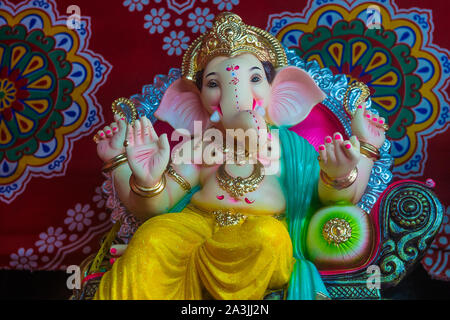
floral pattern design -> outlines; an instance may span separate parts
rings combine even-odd
[[[79,203],[75,205],[75,209],[69,209],[67,213],[68,217],[63,222],[68,225],[68,229],[71,231],[77,230],[79,232],[83,231],[84,228],[91,225],[92,221],[91,219],[94,215],[94,211],[90,210],[90,206],[91,205],[87,204],[83,206]]]
[[[18,270],[32,270],[32,269],[37,267],[37,264],[38,256],[34,254],[33,253],[34,249],[30,248],[25,251],[25,249],[24,248],[20,248],[17,253],[12,253],[10,256],[11,260],[10,262],[10,266]]]
[[[132,12],[136,10],[138,11],[142,11],[144,5],[148,5],[149,4],[149,0],[125,0],[123,3],[124,6],[127,7],[130,12]]]
[[[236,6],[239,4],[239,0],[213,0],[214,5],[215,4],[218,4],[218,9],[222,11],[223,10],[230,11],[233,9],[233,5]]]
[[[195,33],[199,32],[202,33],[206,32],[207,28],[211,28],[212,26],[212,21],[214,17],[215,16],[211,13],[209,8],[204,8],[203,10],[199,8],[196,8],[194,13],[190,13],[189,16],[190,20],[187,24],[187,26],[192,28],[192,32]]]
[[[209,0],[169,0],[165,1],[159,0],[154,0],[157,6],[150,9],[149,13],[144,16],[143,28],[148,30],[149,35],[153,37],[162,34],[162,49],[170,56],[180,56],[188,47],[188,42],[200,33],[203,33],[212,27],[215,15],[224,11],[231,11],[240,3],[239,0],[211,0],[208,7],[205,7]],[[149,1],[139,0],[125,0],[122,5],[127,7],[130,12],[142,11],[143,5],[147,5]],[[203,7],[196,7],[196,3],[202,6]]]
[[[188,48],[188,44],[190,40],[189,36],[185,36],[185,32],[183,31],[177,32],[173,31],[170,33],[170,37],[164,37],[164,40],[165,44],[163,45],[163,49],[167,51],[168,55],[171,56],[175,53],[177,56],[181,55],[183,51],[181,50],[185,50]]]
[[[55,231],[55,227],[49,227],[47,231],[47,233],[41,233],[39,236],[41,240],[37,241],[35,244],[39,249],[38,251],[41,253],[45,251],[46,251],[50,254],[54,252],[55,248],[59,248],[63,245],[62,241],[66,239],[67,235],[63,233],[62,234],[63,230],[60,226]]]
[[[144,25],[144,28],[149,29],[149,34],[153,34],[157,31],[159,34],[163,33],[164,29],[170,26],[170,22],[168,20],[170,17],[170,13],[166,13],[164,8],[159,8],[161,9],[157,10],[155,8],[151,9],[150,14],[145,15],[144,19],[147,21]]]

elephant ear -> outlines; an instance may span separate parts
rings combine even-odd
[[[181,78],[170,85],[166,91],[157,110],[154,114],[157,119],[167,122],[175,129],[179,129],[181,128],[189,130],[192,135],[194,132],[194,121],[201,121],[203,129],[204,131],[209,125],[209,115],[203,107],[200,95],[200,92],[196,86],[192,81]]]
[[[278,126],[293,126],[304,120],[308,115],[314,106],[325,99],[325,95],[310,76],[306,72],[299,68],[290,66],[282,69],[278,71],[272,84],[272,95],[271,102],[268,109],[268,116],[270,122]]]

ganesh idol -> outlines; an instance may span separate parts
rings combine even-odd
[[[325,95],[308,74],[299,68],[288,65],[285,51],[277,39],[261,29],[244,24],[240,17],[231,13],[222,13],[217,16],[211,29],[193,42],[184,55],[182,65],[182,77],[172,83],[165,93],[155,114],[157,120],[166,122],[179,133],[180,142],[171,148],[167,134],[158,135],[149,119],[143,117],[131,123],[117,116],[114,122],[96,134],[98,156],[110,167],[118,197],[127,210],[144,222],[136,231],[124,252],[103,276],[96,294],[95,299],[263,299],[267,293],[284,288],[288,299],[314,299],[329,296],[317,269],[324,263],[330,265],[341,259],[361,260],[370,255],[371,247],[344,241],[350,226],[336,224],[322,233],[338,253],[334,260],[322,261],[317,239],[306,234],[318,210],[339,203],[347,203],[343,210],[355,225],[366,223],[364,214],[354,206],[360,199],[367,187],[374,160],[385,139],[385,119],[369,113],[364,102],[357,106],[351,122],[352,135],[347,141],[340,132],[325,137],[316,150],[308,141],[289,129],[303,121],[317,104],[324,100]],[[348,247],[357,253],[350,259],[339,256],[339,245]],[[372,228],[358,228],[364,239],[371,239]],[[233,134],[239,131],[250,134]]]

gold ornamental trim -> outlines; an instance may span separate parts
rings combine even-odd
[[[194,80],[197,72],[204,69],[209,61],[215,57],[222,56],[233,57],[243,53],[252,53],[261,61],[268,61],[272,63],[275,68],[283,67],[288,64],[286,54],[281,44],[276,38],[266,31],[256,27],[245,25],[242,20],[238,15],[229,12],[225,12],[216,16],[212,29],[198,37],[189,47],[183,57],[182,70],[182,75],[189,80]]]

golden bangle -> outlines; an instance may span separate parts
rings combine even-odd
[[[144,187],[136,184],[135,178],[133,174],[132,174],[129,181],[130,187],[133,192],[139,196],[149,198],[153,197],[159,194],[165,189],[166,183],[166,179],[164,173],[162,176],[161,180],[154,186],[150,188]]]
[[[106,162],[103,166],[102,169],[103,172],[106,173],[110,172],[117,168],[119,166],[127,162],[127,157],[125,153],[122,153]]]
[[[182,189],[183,189],[188,192],[191,190],[191,186],[189,182],[175,171],[171,165],[169,164],[166,170],[168,175],[182,187]]]
[[[378,149],[374,146],[368,143],[361,141],[360,142],[360,153],[364,156],[374,161],[376,161],[380,159],[380,154]]]
[[[358,175],[358,170],[356,166],[346,177],[337,179],[333,179],[328,176],[325,172],[321,170],[320,172],[320,176],[325,185],[326,185],[335,189],[339,190],[347,188],[353,184],[356,180]]]

